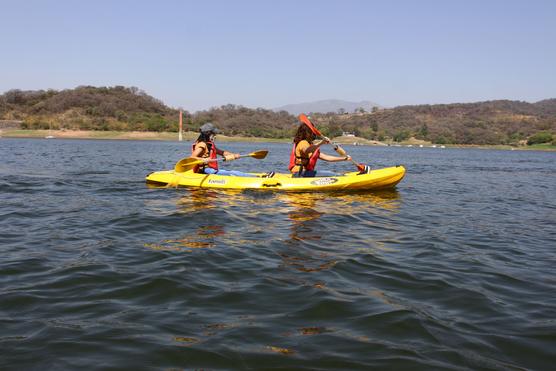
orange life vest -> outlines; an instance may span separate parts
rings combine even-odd
[[[294,143],[291,151],[289,165],[288,169],[291,171],[295,166],[300,166],[300,170],[306,169],[304,170],[312,171],[314,170],[318,159],[320,154],[320,147],[309,157],[306,165],[303,165],[304,160],[306,160],[306,157],[296,156],[296,148],[298,144]],[[298,164],[297,162],[298,158],[300,160]]]
[[[207,149],[209,150],[209,159],[217,159],[217,150],[215,145],[213,141],[208,141],[204,143],[207,145]],[[216,170],[218,170],[218,162],[216,161],[213,161],[209,162],[205,165],[198,165],[194,168],[194,172],[198,173],[201,172],[202,174],[202,168],[203,170],[205,166],[207,166]],[[200,142],[196,142],[192,144],[192,152],[195,150],[195,146]]]

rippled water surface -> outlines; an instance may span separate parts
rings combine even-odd
[[[556,359],[556,153],[452,149],[347,147],[351,156],[376,168],[403,163],[409,172],[394,191],[363,194],[287,194],[261,191],[233,192],[191,189],[150,189],[143,182],[148,172],[171,168],[178,159],[188,155],[189,144],[169,142],[0,139],[0,369],[273,369],[341,370],[364,369],[486,369],[490,370],[553,369]],[[242,159],[224,166],[245,171],[284,170],[290,147],[285,144],[224,143],[223,148],[243,153],[265,148],[271,151],[266,160]],[[320,164],[320,169],[351,170],[349,163]]]

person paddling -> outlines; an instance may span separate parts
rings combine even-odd
[[[301,123],[296,132],[293,142],[293,147],[290,156],[289,169],[294,177],[336,176],[335,172],[315,170],[316,164],[319,159],[330,162],[348,161],[352,158],[348,155],[342,157],[332,156],[320,152],[320,145],[330,142],[326,139],[316,144],[312,144],[316,137],[310,128],[306,124]]]
[[[216,160],[218,155],[224,157],[224,161],[228,161],[240,158],[240,154],[234,153],[217,148],[214,142],[215,135],[221,131],[209,122],[200,127],[200,134],[196,141],[192,145],[192,150],[191,157],[206,161],[203,165],[197,165],[194,169],[194,173],[215,174],[227,176],[250,177],[254,177],[254,175],[235,170],[229,170],[219,169],[217,161],[208,161],[211,160]],[[275,173],[273,172],[263,174],[263,177],[272,177]]]

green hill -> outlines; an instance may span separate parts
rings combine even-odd
[[[312,118],[324,134],[332,137],[347,132],[366,139],[382,141],[404,141],[410,138],[441,144],[517,144],[529,140],[533,143],[554,141],[556,130],[556,99],[547,99],[536,103],[502,100],[472,103],[402,106],[389,109],[373,109],[373,112],[313,114]],[[78,88],[59,91],[51,90],[29,91],[11,90],[0,96],[0,121],[19,122],[23,129],[60,129],[130,131],[178,131],[178,110],[169,107],[135,87],[99,87],[83,86]],[[205,122],[212,121],[228,136],[238,135],[250,137],[289,138],[293,136],[297,119],[285,111],[276,112],[260,108],[254,109],[230,104],[194,113],[184,112],[184,129],[195,131]]]
[[[122,131],[178,131],[178,110],[168,107],[161,102],[135,87],[99,87],[83,86],[78,88],[59,91],[51,90],[29,91],[11,90],[0,96],[0,120],[22,121],[21,129],[60,129]],[[283,112],[275,112],[263,109],[250,109],[241,106],[227,105],[200,112],[193,115],[184,111],[184,129],[195,131],[208,120],[214,122],[228,135],[239,135],[259,137],[285,138],[290,136],[294,126],[295,117]]]
[[[0,96],[0,117],[6,120],[23,120],[22,128],[35,129],[57,129],[106,130],[177,131],[177,111],[166,106],[160,101],[133,87],[129,88],[120,86],[112,87],[99,87],[84,86],[73,89],[59,91],[51,90],[29,91],[11,90]]]

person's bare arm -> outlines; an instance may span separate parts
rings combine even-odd
[[[320,153],[319,155],[319,159],[324,160],[329,162],[333,162],[348,161],[352,158],[348,155],[341,157],[328,155],[323,153]]]
[[[195,145],[195,149],[192,152],[191,157],[201,160],[205,160],[206,159],[202,157],[205,152],[207,149],[206,144],[202,143],[198,143]]]

